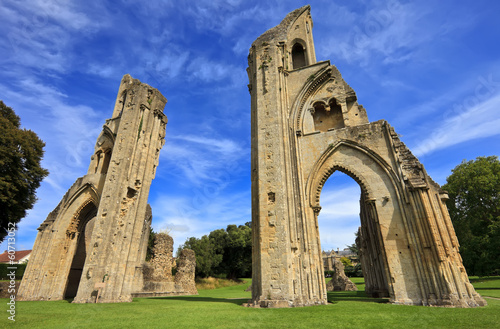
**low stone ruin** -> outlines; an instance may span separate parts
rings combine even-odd
[[[197,295],[198,293],[195,284],[195,271],[196,263],[195,252],[190,249],[183,249],[179,256],[177,267],[177,272],[174,279],[174,282],[176,286],[182,287],[184,293],[191,295]]]
[[[327,291],[357,291],[358,289],[356,285],[346,276],[344,270],[344,266],[341,261],[337,260],[338,259],[333,259],[333,269],[334,273],[332,279],[326,284]]]
[[[195,284],[195,273],[196,261],[194,251],[189,249],[183,249],[180,254],[177,260],[177,271],[174,277],[172,273],[173,262],[172,260],[173,248],[173,238],[163,232],[156,234],[152,257],[150,261],[145,263],[143,267],[143,287],[142,291],[134,293],[132,297],[153,297],[183,295],[197,295],[198,293]]]

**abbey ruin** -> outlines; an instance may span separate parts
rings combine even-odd
[[[87,174],[77,179],[58,205],[40,226],[31,257],[17,295],[18,300],[59,300],[72,297],[74,303],[113,302],[131,302],[133,293],[151,292],[150,285],[144,282],[145,261],[152,216],[151,209],[147,202],[150,186],[154,177],[159,158],[159,153],[164,143],[167,118],[163,112],[167,100],[159,91],[125,74],[121,82],[112,117],[107,120],[98,138]],[[157,294],[197,294],[194,284],[193,255],[187,254],[182,259],[185,265],[179,278],[181,284],[165,284],[172,278],[160,279],[164,284]],[[171,266],[172,248],[170,244],[170,255],[163,255],[163,263],[169,256]],[[186,288],[182,284],[189,279],[193,280]],[[160,270],[156,269],[154,273],[158,274]]]
[[[445,203],[447,195],[427,174],[423,166],[398,137],[394,129],[385,121],[369,122],[366,111],[358,102],[356,92],[343,80],[339,70],[328,61],[317,62],[312,34],[313,23],[308,5],[290,13],[280,24],[261,35],[252,45],[248,59],[248,69],[252,122],[252,206],[253,266],[252,307],[287,307],[326,304],[327,300],[317,217],[321,210],[320,195],[323,185],[332,173],[338,170],[352,177],[361,186],[361,261],[365,275],[366,291],[370,296],[387,297],[392,303],[411,305],[432,305],[466,307],[485,305],[485,301],[476,293],[469,281],[458,250],[459,245]]]
[[[359,241],[367,295],[387,298],[394,304],[469,307],[486,305],[470,283],[458,251],[459,246],[445,202],[447,195],[429,176],[420,162],[400,140],[394,129],[384,120],[370,122],[354,91],[343,79],[339,71],[328,61],[317,62],[312,33],[313,24],[308,5],[290,13],[280,24],[261,35],[252,45],[248,59],[249,90],[251,95],[251,147],[253,271],[251,307],[291,307],[327,304],[327,296],[318,226],[321,190],[329,176],[338,169],[351,177],[361,186]],[[18,300],[58,300],[72,297],[75,303],[111,302],[129,302],[134,297],[197,293],[194,283],[195,254],[188,250],[182,251],[176,276],[171,275],[172,238],[160,236],[153,261],[146,265],[145,260],[152,213],[147,201],[150,187],[164,142],[167,119],[163,111],[167,101],[159,91],[126,75],[121,83],[112,117],[107,120],[97,141],[87,174],[76,181],[57,206],[40,226],[31,257],[18,293]]]

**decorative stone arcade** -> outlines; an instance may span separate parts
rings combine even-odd
[[[316,62],[309,5],[291,12],[280,24],[261,35],[253,44],[248,58],[252,117],[252,196],[253,272],[252,301],[256,307],[284,307],[326,304],[327,300],[321,253],[317,216],[320,211],[320,193],[325,182],[334,171],[339,170],[353,178],[361,187],[361,259],[365,275],[367,292],[373,296],[387,296],[392,303],[412,305],[437,305],[463,307],[472,307],[486,304],[469,282],[458,251],[458,242],[445,203],[447,195],[427,174],[423,166],[400,140],[392,127],[385,121],[369,122],[365,109],[358,104],[356,94],[344,80],[338,70],[327,61]]]

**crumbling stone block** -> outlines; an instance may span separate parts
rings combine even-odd
[[[358,289],[356,285],[346,276],[344,270],[344,266],[342,262],[334,258],[332,260],[333,269],[334,273],[330,281],[326,285],[327,291],[357,291]]]
[[[180,287],[187,294],[198,294],[195,284],[195,275],[196,261],[195,252],[190,249],[183,249],[180,254],[178,259],[177,270],[174,281],[176,285]]]

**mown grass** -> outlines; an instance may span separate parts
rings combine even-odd
[[[470,282],[474,285],[475,289],[481,296],[485,297],[489,297],[500,298],[500,277],[496,276],[497,277],[470,277]]]
[[[469,309],[392,305],[380,299],[372,299],[365,297],[362,288],[357,292],[334,292],[328,294],[330,305],[285,309],[260,309],[246,308],[239,306],[250,298],[250,293],[244,291],[250,283],[250,279],[245,279],[244,284],[211,290],[200,290],[199,296],[186,296],[151,298],[136,298],[132,303],[112,304],[72,304],[66,301],[44,302],[17,302],[15,326],[21,328],[420,328],[500,328],[500,300],[488,298],[488,306],[479,308]],[[500,278],[473,282],[479,288],[485,284],[488,291],[497,291],[500,287]],[[2,310],[4,314],[0,320],[0,328],[9,325],[6,312]],[[363,282],[356,277],[353,281],[363,288]],[[7,299],[2,299],[0,304],[6,306]]]

